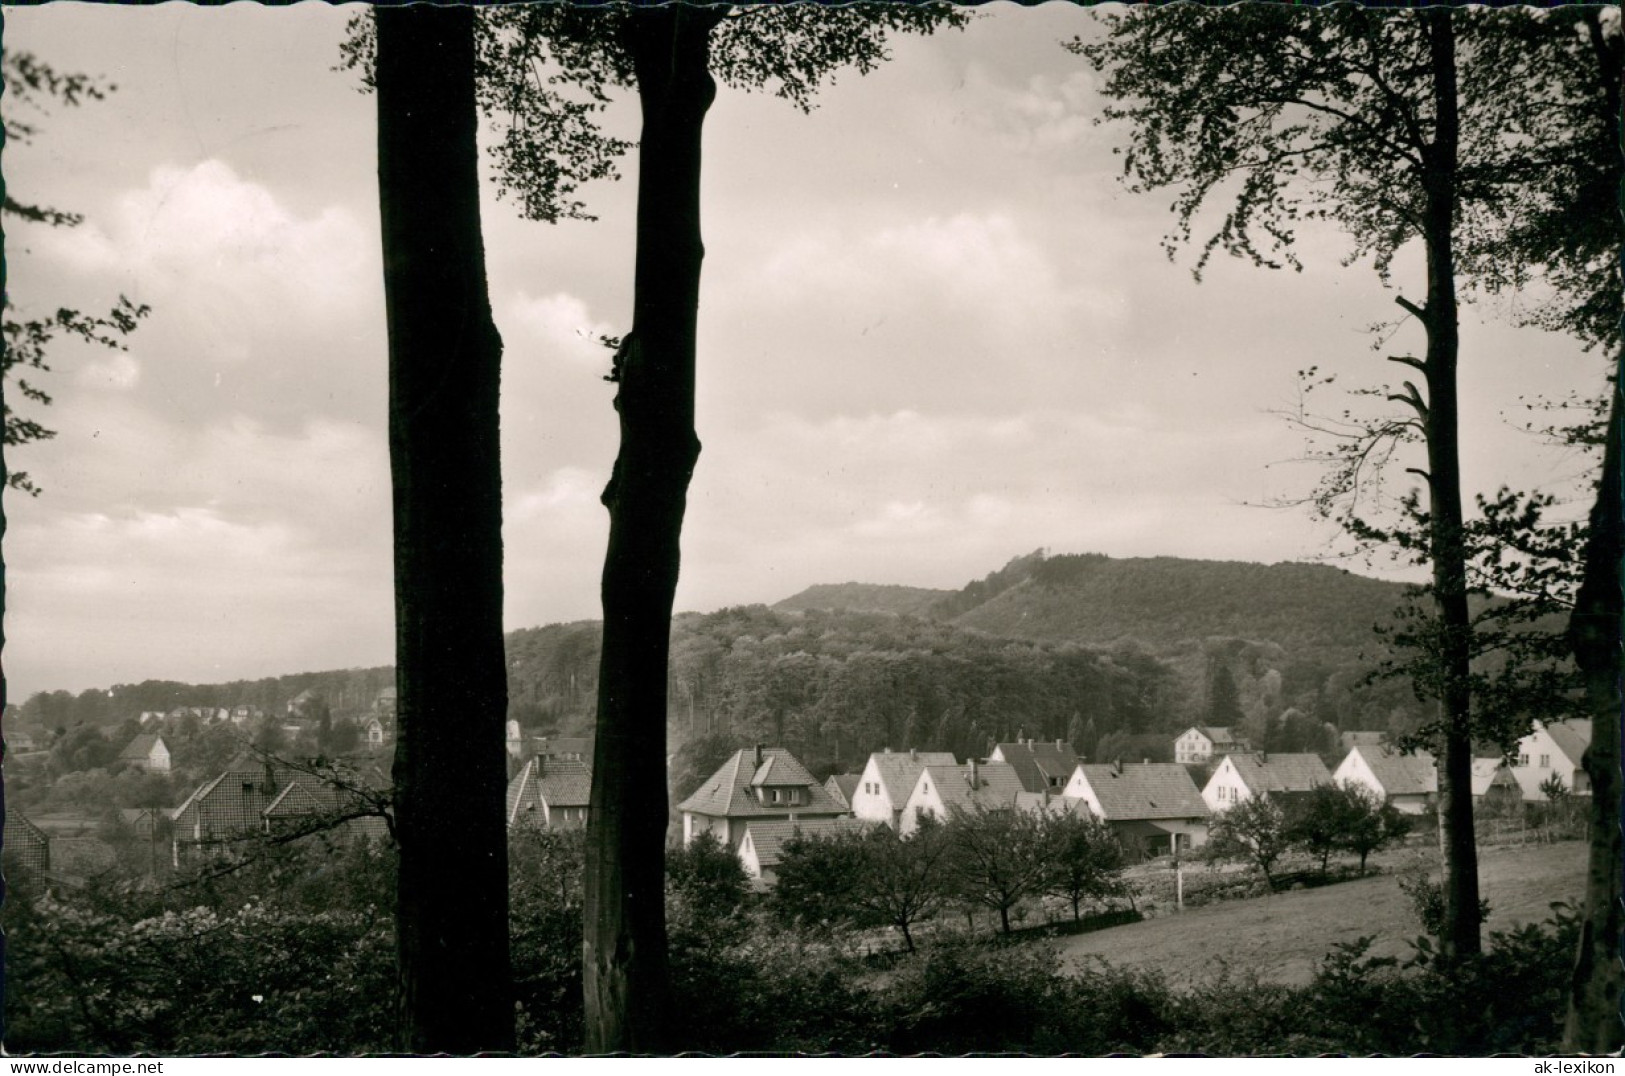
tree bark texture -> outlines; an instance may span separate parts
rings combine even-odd
[[[584,988],[588,1052],[667,1053],[673,1044],[667,1023],[668,967],[664,899],[664,844],[667,825],[666,734],[670,622],[680,563],[680,540],[687,490],[701,448],[694,429],[697,318],[702,251],[700,220],[701,129],[716,88],[709,71],[709,34],[721,17],[719,9],[674,5],[639,10],[627,20],[622,43],[632,57],[643,118],[640,144],[633,324],[615,360],[621,447],[602,500],[610,514],[610,534],[601,584],[604,623],[585,877]]]
[[[1427,334],[1425,369],[1428,397],[1424,424],[1428,458],[1429,532],[1435,612],[1439,630],[1440,717],[1442,748],[1438,778],[1439,815],[1444,849],[1444,953],[1451,960],[1480,952],[1481,920],[1471,784],[1471,704],[1469,674],[1472,629],[1468,606],[1465,535],[1460,472],[1458,370],[1459,340],[1454,241],[1459,124],[1453,14],[1448,8],[1431,8],[1422,13],[1429,42],[1436,132],[1423,160],[1424,224],[1427,255],[1427,296],[1423,319]]]
[[[389,351],[389,432],[393,494],[398,710],[393,774],[399,861],[397,919],[400,995],[398,1045],[407,1052],[465,1054],[514,1048],[509,962],[506,835],[504,822],[506,685],[504,652],[498,396],[502,345],[490,313],[479,212],[472,9],[424,6],[377,9],[378,162]]]
[[[1598,496],[1591,513],[1583,579],[1567,634],[1583,679],[1586,705],[1593,724],[1592,741],[1583,760],[1591,785],[1588,868],[1582,925],[1562,1043],[1565,1052],[1605,1054],[1618,1052],[1625,1044],[1625,1020],[1620,1012],[1625,975],[1622,965],[1622,936],[1625,932],[1625,896],[1625,843],[1621,829],[1625,806],[1625,784],[1621,771],[1621,725],[1625,704],[1622,694],[1622,637],[1625,633],[1625,598],[1621,564],[1625,559],[1625,497],[1622,493],[1622,439],[1625,435],[1620,376],[1625,373],[1625,351],[1616,364]],[[1606,37],[1596,12],[1587,12],[1585,22],[1598,64],[1606,124],[1622,122],[1622,80],[1625,76],[1619,36]],[[1612,185],[1625,198],[1625,136],[1621,137]],[[1613,209],[1620,232],[1621,251],[1625,251],[1625,223]]]
[[[1583,760],[1591,785],[1589,851],[1583,921],[1564,1032],[1564,1051],[1602,1054],[1617,1052],[1625,1042],[1625,1026],[1621,1019],[1622,973],[1621,936],[1625,929],[1622,898],[1622,864],[1625,860],[1621,828],[1621,639],[1625,626],[1625,602],[1622,598],[1621,560],[1625,557],[1625,507],[1622,503],[1621,398],[1617,382],[1613,390],[1602,477],[1592,511],[1584,577],[1567,632],[1584,681],[1586,704],[1593,721],[1592,741]]]

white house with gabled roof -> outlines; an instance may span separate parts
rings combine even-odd
[[[1572,795],[1591,795],[1590,777],[1582,767],[1582,758],[1592,739],[1592,722],[1589,718],[1566,721],[1547,723],[1535,720],[1531,733],[1520,740],[1510,769],[1521,789],[1523,802],[1545,802],[1548,798],[1541,786],[1555,776]]]
[[[933,765],[954,766],[958,762],[950,752],[928,752],[911,749],[902,753],[888,750],[872,753],[850,798],[850,810],[855,817],[889,826],[896,830],[900,829],[902,813],[925,767]]]

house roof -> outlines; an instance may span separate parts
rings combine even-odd
[[[149,758],[155,746],[163,741],[160,735],[153,734],[141,734],[132,739],[119,755],[119,759],[145,759]]]
[[[766,747],[761,749],[762,763],[757,766],[755,749],[742,749],[736,752],[693,794],[677,806],[679,811],[713,817],[782,817],[786,812],[785,805],[763,805],[749,793],[752,787],[799,787],[805,790],[806,802],[795,806],[797,813],[839,815],[845,811],[786,748]]]
[[[1280,754],[1234,753],[1227,756],[1248,788],[1256,793],[1271,793],[1275,794],[1306,792],[1319,785],[1332,784],[1331,775],[1321,759],[1316,754]]]
[[[1355,748],[1388,796],[1437,793],[1437,775],[1433,756],[1423,750],[1411,755],[1400,754],[1389,746]]]
[[[15,846],[13,841],[20,843],[24,840],[42,845],[49,845],[50,837],[34,823],[19,811],[11,809],[5,812],[3,827],[3,843],[9,846]]]
[[[848,774],[831,775],[826,781],[824,787],[831,794],[831,798],[849,809],[861,778],[861,774]]]
[[[782,820],[753,821],[746,824],[746,830],[754,848],[758,866],[768,870],[780,862],[783,846],[798,833],[805,836],[823,835],[847,831],[860,831],[872,824],[849,817],[799,819],[794,821]]]
[[[1080,769],[1099,803],[1107,821],[1147,820],[1165,818],[1207,817],[1209,810],[1184,766],[1171,763],[1125,763],[1120,768],[1114,764],[1080,764]]]
[[[1024,790],[1028,792],[1039,792],[1065,783],[1081,760],[1070,745],[1054,741],[1038,742],[1027,740],[1018,742],[996,744],[995,749],[1003,761],[1013,766]]]
[[[571,758],[548,758],[538,757],[528,760],[509,783],[506,800],[506,817],[509,825],[513,825],[519,814],[544,802],[549,810],[564,807],[585,807],[589,805],[591,788],[591,767],[586,762]]]
[[[590,761],[593,755],[595,738],[591,735],[577,737],[543,737],[539,745],[538,754],[552,757],[577,756],[584,761]]]
[[[1579,764],[1592,739],[1592,719],[1575,719],[1567,721],[1543,724],[1544,729],[1558,747],[1573,764]]]
[[[225,771],[193,792],[170,816],[184,829],[193,828],[204,840],[245,835],[259,831],[267,818],[306,816],[339,809],[349,794],[318,776],[287,768],[254,763],[241,755]],[[376,774],[364,773],[359,776],[365,784],[376,784]]]
[[[1015,806],[1019,795],[1025,791],[1011,763],[979,761],[975,763],[976,783],[974,789],[971,784],[972,764],[957,765],[931,765],[924,768],[921,774],[927,774],[935,784],[937,797],[946,809],[960,808],[967,811],[999,809]]]
[[[920,775],[927,766],[957,766],[957,760],[951,752],[924,752],[911,750],[906,752],[876,752],[871,754],[870,761],[875,767],[878,777],[894,807],[900,807],[912,793]]]
[[[1517,788],[1517,782],[1505,764],[1504,760],[1498,757],[1471,759],[1471,791],[1474,796],[1484,796],[1496,783],[1509,784]]]

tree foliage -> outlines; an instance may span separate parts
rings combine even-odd
[[[1274,888],[1274,867],[1294,843],[1285,812],[1273,798],[1259,794],[1242,801],[1214,816],[1210,822],[1205,854],[1214,861],[1240,861],[1257,868],[1263,875],[1267,884]]]

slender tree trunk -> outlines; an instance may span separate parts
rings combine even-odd
[[[1622,595],[1622,561],[1625,555],[1625,500],[1622,496],[1622,425],[1621,374],[1625,372],[1624,352],[1615,369],[1601,479],[1591,517],[1584,578],[1568,628],[1569,640],[1584,680],[1587,706],[1593,721],[1592,741],[1583,761],[1591,783],[1588,865],[1584,914],[1563,1037],[1564,1052],[1613,1053],[1625,1046],[1625,1027],[1621,1020],[1622,976],[1622,877],[1625,873],[1625,849],[1622,844],[1621,718],[1622,634],[1625,630],[1625,599]],[[1605,39],[1598,14],[1587,11],[1585,21],[1601,74],[1605,123],[1619,124],[1622,110],[1621,80],[1625,77],[1619,36]],[[1616,186],[1625,168],[1625,142],[1622,138],[1614,167]]]
[[[1453,14],[1448,8],[1432,8],[1422,13],[1430,46],[1435,120],[1435,138],[1424,157],[1425,233],[1427,252],[1427,297],[1422,318],[1428,337],[1424,366],[1428,395],[1424,421],[1428,460],[1429,537],[1435,612],[1438,628],[1438,701],[1442,746],[1438,777],[1439,814],[1444,855],[1444,953],[1452,959],[1479,953],[1481,920],[1471,784],[1471,727],[1469,671],[1472,628],[1469,614],[1460,464],[1457,376],[1459,341],[1454,242],[1459,126]]]
[[[514,1033],[509,964],[506,838],[504,822],[506,681],[502,631],[502,567],[498,408],[501,343],[490,313],[479,215],[472,9],[414,6],[377,9],[378,164],[389,350],[389,428],[393,490],[398,702],[394,784],[399,863],[397,910],[400,999],[398,1042],[403,1051],[462,1053],[512,1050]]]
[[[1621,492],[1621,404],[1618,384],[1614,385],[1602,477],[1591,518],[1585,577],[1567,632],[1585,682],[1586,703],[1593,719],[1593,735],[1583,763],[1592,783],[1585,910],[1564,1031],[1564,1050],[1602,1054],[1618,1051],[1625,1042],[1621,1020],[1621,935],[1625,928],[1622,912],[1622,860],[1620,743],[1622,602],[1621,560],[1625,557]]]
[[[664,846],[667,823],[666,725],[670,621],[680,563],[680,537],[688,486],[700,449],[694,426],[696,332],[702,248],[699,217],[702,126],[716,89],[708,70],[708,35],[722,15],[719,9],[673,5],[640,10],[628,20],[624,43],[633,60],[643,118],[640,146],[633,326],[616,358],[621,444],[603,500],[610,513],[610,534],[601,586],[604,621],[585,884],[584,986],[588,1052],[659,1053],[669,1049],[665,1019],[668,985],[664,898]]]

